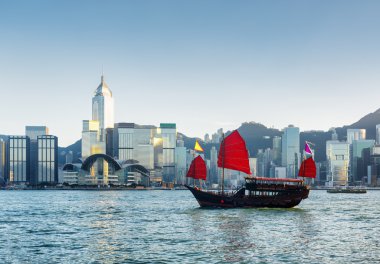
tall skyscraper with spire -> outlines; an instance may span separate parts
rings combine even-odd
[[[95,91],[94,96],[92,100],[92,120],[99,122],[99,137],[100,141],[105,141],[105,130],[108,128],[113,128],[114,124],[114,101],[112,96],[112,92],[104,80],[104,76],[102,74],[101,78],[101,82]]]
[[[92,100],[92,120],[83,120],[82,141],[82,158],[85,159],[93,154],[102,153],[106,153],[106,128],[114,128],[114,102],[111,91],[107,85],[104,80],[104,76],[102,74],[101,78],[101,82],[95,91]]]

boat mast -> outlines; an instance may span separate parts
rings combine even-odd
[[[225,149],[224,140],[225,136],[224,138],[224,134],[223,132],[222,139],[222,146],[223,150],[222,154],[223,152],[222,159],[222,194],[224,197],[224,161]]]
[[[194,161],[195,157],[195,152],[196,154],[195,148],[193,154],[194,169],[194,176],[195,178],[196,169],[195,165],[196,167],[196,165]],[[194,177],[193,180],[193,186],[196,187],[196,182]]]

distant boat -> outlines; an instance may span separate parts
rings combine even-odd
[[[296,206],[304,199],[308,198],[309,190],[309,186],[305,185],[303,180],[299,179],[254,177],[250,176],[245,177],[245,186],[234,192],[225,192],[224,187],[224,170],[229,169],[239,171],[251,175],[249,163],[248,153],[245,142],[236,129],[232,133],[222,140],[220,147],[218,158],[218,167],[222,167],[222,186],[221,190],[216,192],[203,190],[195,186],[185,185],[192,193],[201,207],[229,208],[244,207],[259,207],[290,208]],[[187,176],[196,179],[202,178],[205,179],[205,165],[202,158],[199,156],[193,160]],[[313,160],[306,159],[302,164],[299,176],[315,178],[315,164]]]
[[[344,186],[346,187],[337,187],[332,189],[328,189],[327,192],[330,193],[353,193],[358,194],[367,193],[367,190],[365,188],[359,187],[348,187]]]

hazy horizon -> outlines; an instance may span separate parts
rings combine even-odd
[[[115,122],[130,122],[154,125],[167,122],[176,123],[178,131],[188,136],[202,138],[207,133],[212,134],[219,128],[230,130],[238,127],[241,123],[253,121],[280,130],[291,123],[303,130],[324,130],[354,123],[367,114],[379,109],[380,38],[378,31],[380,24],[380,2],[376,1],[202,1],[61,1],[0,1],[0,32],[3,40],[0,44],[0,74],[2,97],[1,134],[24,134],[25,125],[47,125],[52,135],[59,136],[59,146],[69,146],[81,137],[82,120],[91,119],[91,101],[94,91],[99,84],[103,66],[106,81],[115,97]]]

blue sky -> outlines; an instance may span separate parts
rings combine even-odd
[[[380,108],[380,15],[380,1],[173,1],[2,1],[0,3],[0,46],[1,134],[24,134],[24,125],[47,125],[52,133],[59,136],[60,144],[65,147],[81,137],[81,120],[91,118],[91,97],[99,83],[103,64],[106,81],[115,96],[115,121],[120,122],[131,122],[157,125],[161,122],[175,122],[179,131],[191,136],[203,137],[204,133],[213,133],[217,128],[232,129],[247,121],[254,121],[281,129],[291,123],[299,126],[301,130],[322,129],[353,123],[366,114]]]

